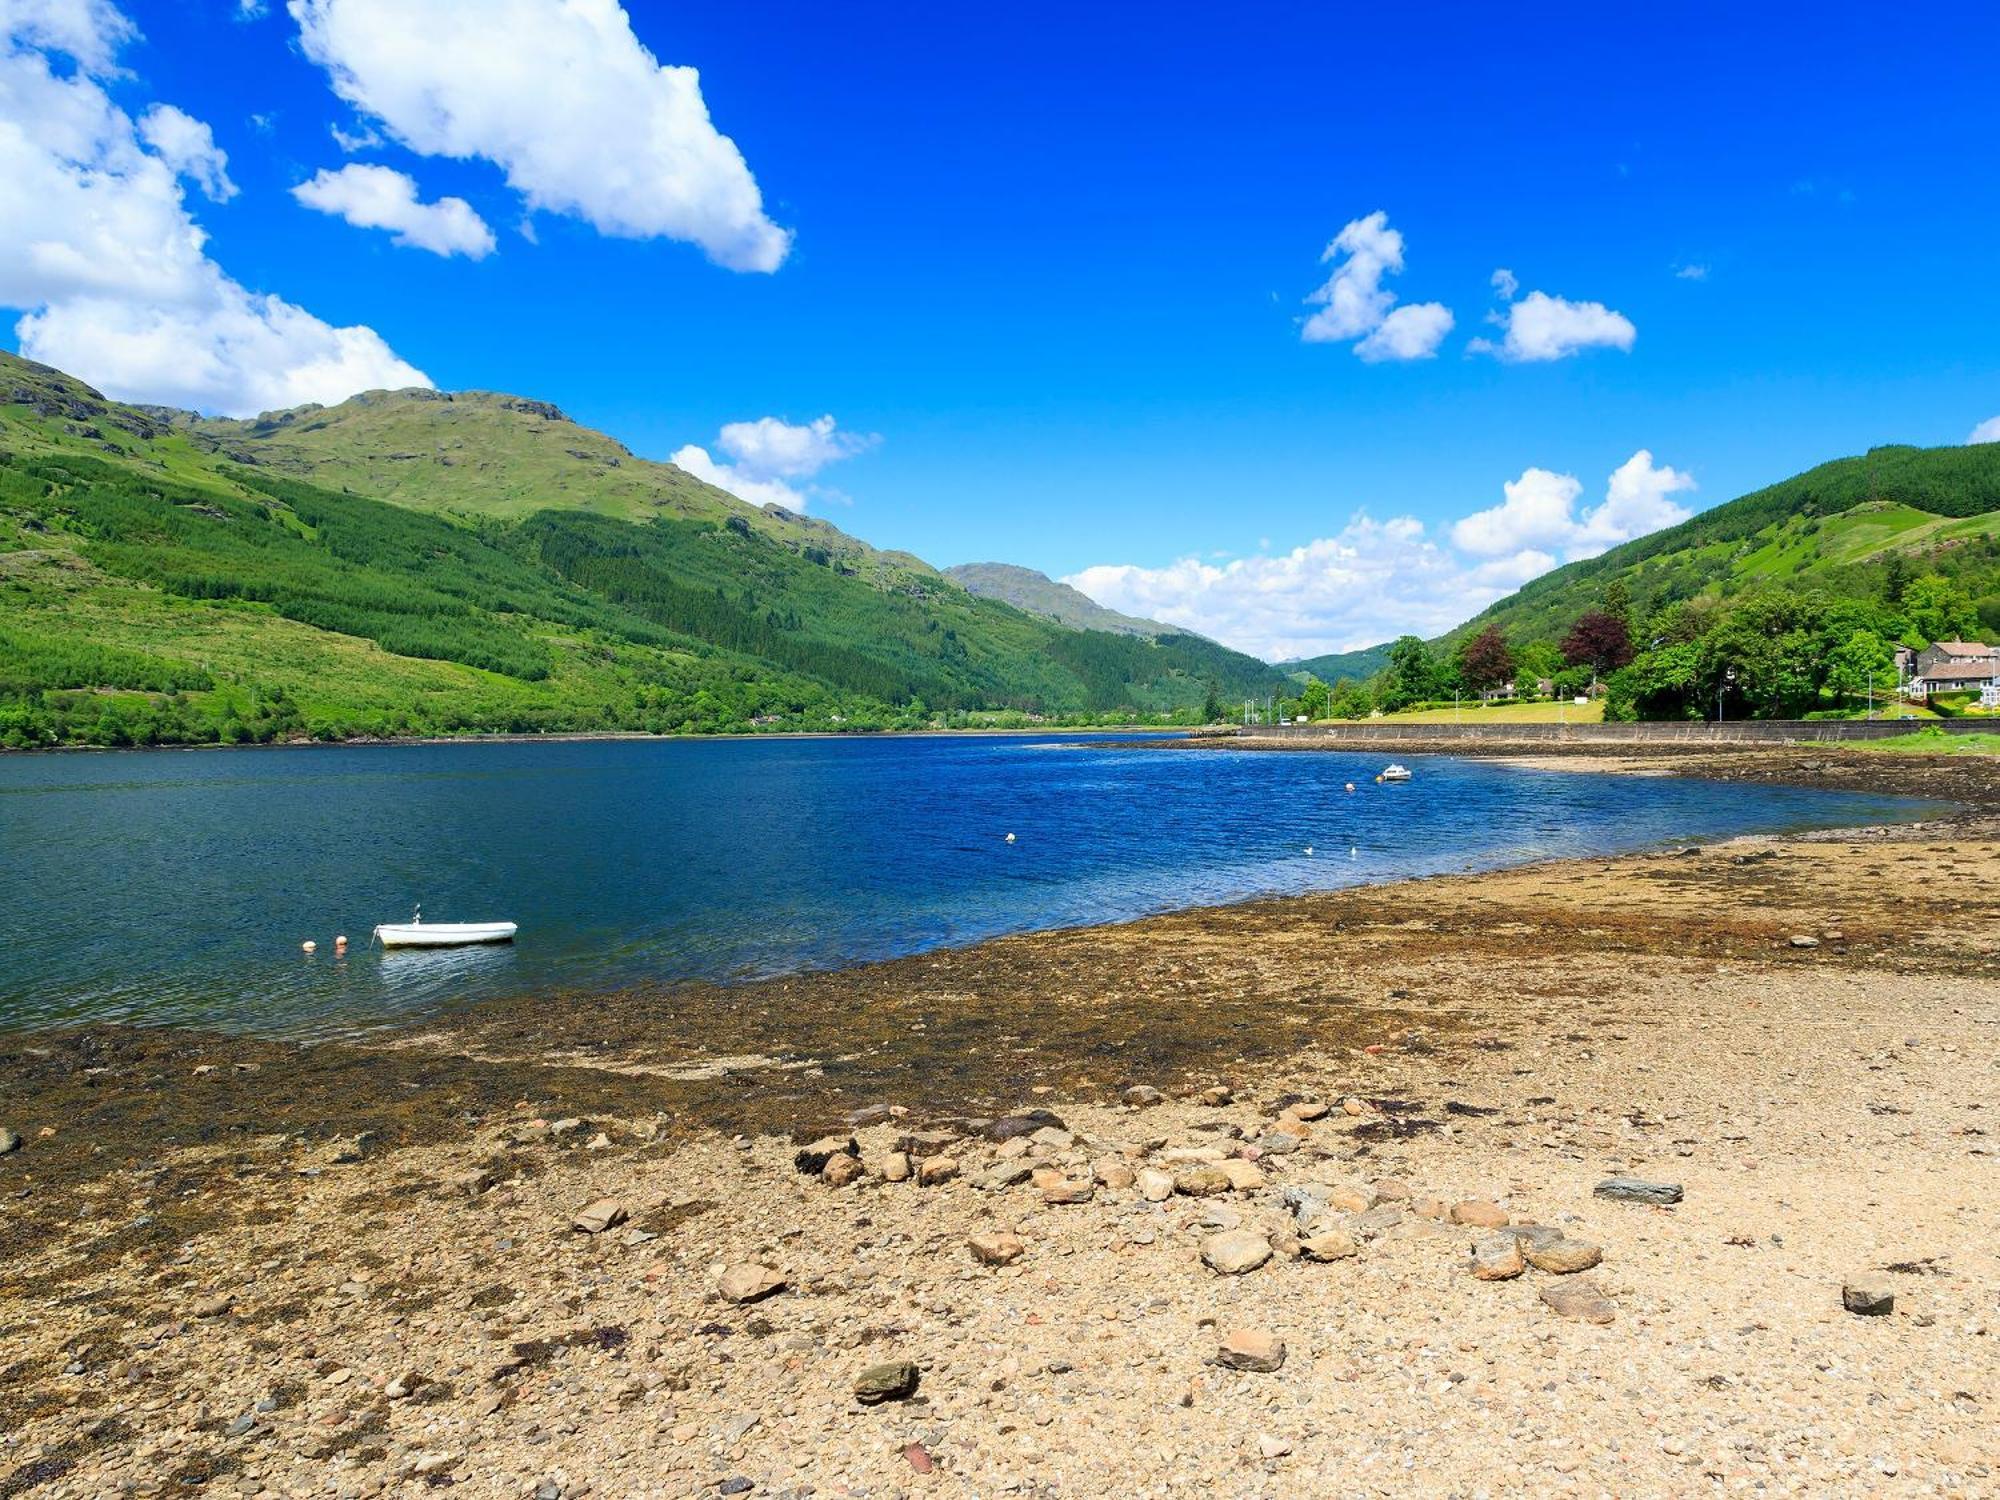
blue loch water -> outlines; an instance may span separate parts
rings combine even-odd
[[[1410,784],[1376,785],[1377,759],[1337,753],[1145,752],[1076,737],[861,738],[452,744],[224,752],[141,752],[0,757],[0,1026],[110,1019],[191,1023],[312,1036],[501,994],[595,990],[688,978],[732,979],[881,958],[1018,931],[1100,922],[1243,898],[1724,836],[1911,818],[1930,804],[1850,793],[1516,769],[1474,760],[1416,756]],[[373,924],[404,920],[419,900],[429,921],[514,919],[522,935],[509,947],[429,953],[370,949]],[[339,932],[353,945],[344,960],[331,952]]]

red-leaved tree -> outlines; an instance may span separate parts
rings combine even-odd
[[[1475,692],[1483,693],[1510,680],[1515,670],[1514,654],[1498,626],[1488,626],[1483,632],[1467,641],[1461,649],[1459,657],[1459,670],[1462,683]]]
[[[1597,675],[1609,674],[1631,663],[1635,655],[1626,622],[1616,615],[1594,609],[1583,613],[1560,645],[1563,657],[1569,666],[1587,666]]]

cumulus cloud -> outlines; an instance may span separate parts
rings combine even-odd
[[[1508,362],[1542,362],[1562,359],[1591,348],[1606,347],[1629,351],[1636,339],[1636,328],[1628,318],[1598,302],[1575,302],[1534,290],[1493,318],[1505,333],[1499,344],[1485,339],[1474,340],[1468,347],[1472,352],[1491,353]]]
[[[1432,357],[1455,323],[1453,314],[1440,303],[1406,304],[1394,308],[1377,327],[1356,345],[1355,354],[1366,362],[1405,361]]]
[[[1511,302],[1518,293],[1519,281],[1512,271],[1506,268],[1498,268],[1491,274],[1490,283],[1499,298],[1503,301]]]
[[[2000,416],[1996,416],[1976,425],[1966,440],[1968,444],[1977,444],[2000,442]]]
[[[1594,556],[1619,543],[1680,522],[1691,513],[1670,497],[1696,488],[1692,477],[1669,466],[1656,465],[1649,450],[1641,449],[1610,475],[1604,500],[1578,514],[1574,508],[1584,489],[1576,477],[1530,466],[1518,479],[1504,483],[1502,504],[1467,516],[1455,523],[1450,534],[1455,547],[1476,557],[1521,559],[1523,552],[1562,553],[1568,561]]]
[[[1108,607],[1186,627],[1267,660],[1280,660],[1355,649],[1406,633],[1434,637],[1567,558],[1591,557],[1612,544],[1682,520],[1688,513],[1668,497],[1694,486],[1687,474],[1656,464],[1643,449],[1610,476],[1604,501],[1578,515],[1582,487],[1575,477],[1533,467],[1503,486],[1503,504],[1463,518],[1435,539],[1411,516],[1378,521],[1359,511],[1336,536],[1313,540],[1284,553],[1220,561],[1189,557],[1159,567],[1118,564],[1091,566],[1063,580]]]
[[[444,258],[458,253],[478,261],[495,250],[495,236],[477,212],[462,198],[446,197],[427,204],[419,200],[416,182],[409,175],[383,166],[351,164],[337,170],[324,169],[291,190],[300,203],[359,227],[389,230],[394,244],[427,250]]]
[[[123,44],[139,35],[133,23],[109,0],[0,0],[0,48],[58,53],[70,56],[83,70],[101,77],[113,71],[116,53]]]
[[[1694,281],[1705,281],[1710,273],[1710,267],[1703,263],[1685,263],[1677,266],[1674,271],[1675,278]]]
[[[766,217],[759,188],[735,142],[714,128],[694,68],[661,65],[634,34],[628,15],[615,0],[488,0],[474,7],[459,0],[288,0],[306,55],[325,70],[340,97],[406,147],[423,155],[492,161],[532,210],[575,216],[607,235],[638,239],[662,237],[695,243],[717,264],[740,271],[774,272],[788,254],[792,235]]]
[[[181,184],[183,174],[222,197],[225,165],[206,126],[178,110],[156,109],[137,122],[109,98],[98,81],[114,72],[118,46],[136,33],[120,12],[97,0],[0,0],[0,305],[24,312],[15,329],[23,354],[72,371],[115,396],[241,414],[308,401],[337,401],[365,387],[429,384],[368,327],[336,328],[280,298],[253,292],[230,278],[205,252],[206,235],[190,214]],[[76,66],[59,74],[50,64],[50,53],[65,52]]]
[[[841,499],[838,493],[807,482],[828,465],[866,451],[881,442],[878,435],[840,432],[834,416],[824,415],[808,423],[794,424],[774,417],[724,424],[715,443],[727,459],[718,459],[702,446],[687,444],[672,455],[672,462],[694,475],[758,506],[773,504],[803,514],[815,499]]]
[[[237,195],[238,190],[227,174],[227,155],[216,146],[210,126],[172,105],[154,104],[138,121],[142,140],[177,174],[194,182],[211,201],[225,202]]]
[[[1308,343],[1357,341],[1355,354],[1368,362],[1430,358],[1455,321],[1443,304],[1427,303],[1396,307],[1396,294],[1382,285],[1384,276],[1403,270],[1405,244],[1400,232],[1390,227],[1383,210],[1344,225],[1320,258],[1335,265],[1327,281],[1307,297],[1307,304],[1319,307],[1301,326],[1301,339]]]

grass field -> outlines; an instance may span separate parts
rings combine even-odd
[[[1851,747],[1859,750],[1907,753],[1983,754],[2000,754],[2000,733],[1950,734],[1940,729],[1920,729],[1909,734],[1868,742],[1856,742]]]
[[[1604,705],[1598,700],[1582,706],[1571,703],[1542,702],[1521,704],[1509,703],[1488,707],[1468,706],[1458,710],[1450,708],[1405,711],[1382,716],[1382,722],[1405,723],[1446,723],[1459,722],[1469,724],[1544,723],[1602,723]]]

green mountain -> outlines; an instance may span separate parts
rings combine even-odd
[[[754,508],[667,465],[645,464],[545,406],[508,397],[391,393],[235,424],[112,402],[62,373],[0,353],[0,743],[189,741],[446,733],[862,727],[993,720],[1192,719],[1213,691],[1226,701],[1273,688],[1273,669],[1194,636],[1147,639],[1064,627],[968,592],[912,557],[877,551],[827,525]],[[526,479],[493,455],[517,456]]]
[[[1936,448],[1891,446],[1832,461],[1584,561],[1568,564],[1533,580],[1442,638],[1447,645],[1493,624],[1522,641],[1558,641],[1580,613],[1598,603],[1614,584],[1622,586],[1636,615],[1645,618],[1671,605],[1709,596],[1719,600],[1767,585],[1874,590],[1894,556],[1908,569],[1934,568],[1965,578],[1986,629],[2000,631],[2000,582],[1989,565],[2000,528],[2000,443]]]
[[[1385,643],[1352,651],[1278,663],[1280,669],[1298,679],[1309,677],[1331,684],[1344,678],[1362,682],[1383,670],[1389,663],[1389,643]]]
[[[1153,638],[1181,633],[1175,628],[1159,622],[1128,616],[1107,608],[1071,586],[1048,578],[1045,574],[1021,566],[999,563],[976,563],[946,568],[945,575],[978,597],[997,600],[1071,628]]]

